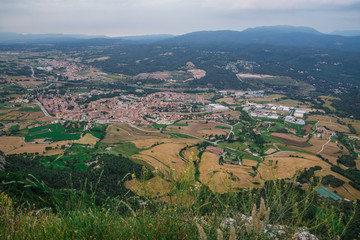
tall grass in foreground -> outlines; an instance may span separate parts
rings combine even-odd
[[[165,196],[154,196],[150,194],[146,194],[149,189],[142,189],[143,196],[129,197],[125,200],[113,198],[101,204],[96,204],[96,186],[91,186],[93,194],[86,193],[86,183],[80,192],[68,191],[67,202],[63,203],[58,202],[56,209],[36,209],[25,204],[14,206],[13,201],[3,192],[0,196],[0,239],[275,239],[297,239],[293,236],[303,225],[320,239],[338,239],[346,232],[349,223],[354,216],[342,216],[337,208],[330,202],[318,198],[312,186],[302,189],[294,185],[292,180],[287,181],[279,180],[267,182],[262,189],[246,189],[239,192],[231,191],[227,194],[214,193],[206,186],[195,180],[195,170],[192,164],[188,164],[184,172],[177,176],[171,171],[165,179],[170,183],[170,193]],[[138,187],[143,187],[140,182]]]

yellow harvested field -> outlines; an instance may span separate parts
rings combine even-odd
[[[45,155],[47,151],[45,149],[46,147],[59,148],[63,145],[65,145],[69,143],[71,143],[71,141],[62,141],[50,143],[44,143],[34,144],[26,143],[24,142],[24,138],[20,137],[0,137],[0,150],[3,151],[6,155],[13,154],[30,153],[34,153],[39,152],[37,153],[41,154],[45,151]]]
[[[324,115],[311,115],[305,120],[310,121],[317,121],[332,122],[336,122],[337,120],[336,118]]]
[[[311,133],[314,131],[312,129],[313,125],[309,124],[307,124],[307,125],[303,127],[303,130],[307,133]]]
[[[15,109],[3,109],[5,110],[0,110],[0,114],[7,113],[8,113],[14,110]]]
[[[158,176],[156,176],[145,182],[142,182],[136,179],[133,179],[125,182],[125,187],[129,189],[139,195],[153,198],[154,197],[158,197],[163,196],[169,193],[171,189],[170,188],[170,183]]]
[[[94,58],[86,60],[86,62],[90,63],[93,62],[98,61],[102,61],[106,60],[110,58],[109,56],[103,56],[105,57]]]
[[[313,146],[304,148],[304,150],[311,152],[315,154],[319,154],[328,159],[331,163],[336,164],[336,159],[340,156],[342,155],[341,151],[345,153],[345,154],[349,154],[345,147],[342,146],[342,145],[334,143],[335,142],[328,142],[328,138],[322,139],[316,137],[312,137],[309,141],[309,143]],[[321,152],[321,150],[323,146],[323,150]],[[341,149],[341,145],[343,148],[344,149]]]
[[[305,105],[301,102],[296,100],[290,99],[286,99],[276,102],[276,104],[282,105],[290,107],[299,107]]]
[[[170,143],[164,143],[156,146],[148,150],[145,150],[131,157],[133,158],[144,161],[160,171],[165,174],[169,174],[172,168],[175,172],[175,176],[178,177],[184,169],[186,165],[185,161],[180,157],[179,153],[181,149],[187,146],[193,145],[200,142],[200,140],[192,139],[184,139],[176,138]]]
[[[41,85],[46,83],[43,81],[38,81],[33,78],[24,76],[7,76],[6,79],[11,82],[14,83],[18,84],[25,87],[34,86],[36,86]]]
[[[323,106],[328,108],[332,111],[336,111],[336,109],[330,104],[335,100],[341,100],[338,98],[327,96],[320,96],[320,97],[324,102]]]
[[[285,143],[285,144],[300,147],[305,147],[310,145],[306,142],[307,138],[303,138],[295,136],[296,135],[281,133],[272,133],[271,136]]]
[[[97,144],[96,143],[100,140],[92,135],[93,134],[87,133],[78,140],[75,140],[74,143],[84,144],[88,144],[93,146]]]
[[[18,111],[20,112],[16,112],[21,114],[21,117],[19,117],[19,120],[35,120],[43,122],[53,121],[54,119],[50,117],[46,117],[42,111],[34,112],[22,112]]]
[[[168,143],[173,142],[173,139],[169,138],[158,138],[154,139],[146,139],[130,141],[135,144],[136,147],[140,149],[149,148],[154,145],[157,144]]]
[[[347,178],[338,173],[331,171],[331,169],[323,169],[321,170],[315,171],[315,176],[319,176],[323,177],[327,175],[333,175],[333,176],[346,182],[347,182],[351,181]]]
[[[346,125],[342,125],[338,123],[337,122],[337,118],[324,115],[310,115],[307,119],[307,121],[319,121],[318,126],[322,126],[326,127],[331,130],[341,132],[348,132],[350,131],[348,127]]]
[[[314,159],[310,159],[294,157],[267,157],[263,163],[262,163],[258,169],[260,173],[264,180],[272,180],[277,179],[290,178],[294,176],[297,171],[301,171],[306,168],[308,169],[315,166],[320,166],[324,169],[330,169],[330,165],[324,162],[320,158]]]
[[[206,123],[206,121],[194,120],[183,120],[178,123],[186,123],[189,125],[187,126],[181,126],[171,125],[166,128],[166,130],[182,133],[188,134],[203,138],[212,134],[213,135],[217,134],[218,135],[223,135],[227,134],[230,130],[229,129],[225,129],[217,128],[216,126],[230,127],[228,125],[214,122],[210,122]]]
[[[159,132],[155,131],[144,130],[140,130],[131,126],[127,124],[116,124],[112,125],[109,125],[106,131],[106,135],[102,142],[107,143],[120,143],[118,142],[137,140],[146,139],[163,138],[170,137],[166,134],[163,134]]]
[[[242,162],[243,166],[257,166],[258,162],[254,160],[247,159],[243,159]]]
[[[249,175],[253,168],[246,166],[231,165],[229,164],[219,165],[219,156],[213,153],[205,152],[202,156],[199,166],[200,176],[200,181],[207,185],[213,191],[223,193],[227,192],[236,188],[245,188],[255,186],[252,182],[254,181],[261,182],[258,176],[254,178]]]
[[[172,188],[171,184],[167,181],[158,176],[156,176],[150,180],[143,182],[138,181],[140,180],[134,179],[125,182],[124,186],[137,194],[137,195],[144,196],[148,198],[156,198],[159,200],[169,203],[179,205],[186,207],[190,207],[194,203],[194,199],[188,193],[184,192],[177,192],[177,195],[173,196],[170,196]]]
[[[45,152],[45,154],[43,153],[39,155],[47,156],[50,156],[62,154],[64,151],[63,149],[59,148],[57,149],[53,149]]]
[[[229,110],[230,111],[225,111],[221,114],[228,115],[230,115],[236,119],[239,119],[239,116],[241,116],[241,113],[239,111],[235,111]]]
[[[277,151],[275,148],[270,148],[264,153],[268,155],[273,153]]]
[[[196,139],[178,138],[156,138],[154,139],[146,139],[130,141],[135,144],[136,147],[140,149],[149,148],[153,146],[153,145],[157,145],[165,143],[188,143],[188,142],[192,144],[193,142],[194,144],[200,141]]]
[[[268,97],[273,100],[275,100],[281,98],[286,97],[286,95],[276,94],[270,94]]]
[[[230,97],[225,97],[223,98],[217,99],[216,102],[220,103],[225,102],[230,103],[234,103],[234,98]]]
[[[184,156],[186,159],[195,161],[198,160],[198,156],[199,152],[198,148],[195,146],[187,149],[183,152]]]
[[[360,191],[356,189],[349,185],[349,179],[339,174],[334,172],[329,169],[323,169],[315,172],[315,176],[321,176],[323,177],[327,175],[332,175],[337,178],[342,180],[346,183],[344,185],[336,188],[332,188],[331,186],[325,186],[331,190],[336,190],[336,191],[339,195],[343,197],[351,200],[360,199]]]
[[[360,191],[354,188],[347,183],[346,183],[342,186],[334,189],[339,195],[350,200],[353,200],[360,199]]]
[[[346,118],[345,121],[346,124],[351,124],[355,129],[357,133],[357,136],[360,136],[360,120],[350,119]]]
[[[24,145],[24,138],[22,137],[0,137],[0,150],[6,154],[7,152],[11,152],[11,151],[21,147],[21,145]]]
[[[199,133],[201,137],[203,137],[211,135],[227,135],[227,132],[225,130],[217,129],[204,129],[197,131],[198,135]]]
[[[360,160],[355,160],[357,169],[359,169],[360,171]]]
[[[348,126],[339,124],[340,123],[332,122],[328,122],[320,121],[318,125],[319,127],[323,126],[333,131],[343,132],[347,133],[351,131],[349,129]]]

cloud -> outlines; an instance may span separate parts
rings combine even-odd
[[[55,32],[124,35],[124,34],[159,33],[183,33],[198,30],[229,29],[237,30],[260,25],[279,24],[305,25],[327,30],[334,26],[338,28],[359,28],[360,0],[100,0],[0,0],[0,31],[12,31],[37,33],[42,32]]]

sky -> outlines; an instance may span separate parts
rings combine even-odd
[[[328,33],[338,30],[360,30],[360,0],[0,0],[0,32],[37,33],[55,33],[78,34],[118,36],[157,34],[181,34],[203,30],[243,30],[250,27],[278,25],[287,25],[312,27],[321,32]]]

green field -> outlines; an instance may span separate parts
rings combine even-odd
[[[222,126],[215,126],[215,128],[223,129],[227,129],[230,130],[231,128],[232,127]]]
[[[18,110],[19,111],[24,111],[37,112],[42,110],[38,107],[23,107]]]
[[[174,123],[170,125],[179,126],[188,126],[188,125],[187,121],[186,123]]]
[[[224,148],[229,147],[235,149],[239,151],[242,151],[246,149],[247,147],[246,145],[240,142],[236,141],[235,141],[231,143],[227,142],[220,142],[218,146],[221,148]]]
[[[138,149],[133,143],[129,142],[121,142],[123,143],[114,144],[110,144],[100,143],[98,147],[98,153],[105,154],[110,154],[117,155],[130,156],[138,153],[144,149]],[[109,150],[104,150],[109,147],[111,147],[111,149]]]
[[[173,138],[194,138],[192,137],[191,136],[179,133],[171,132],[163,132],[169,135]]]
[[[52,124],[44,126],[37,127],[30,129],[29,130],[29,134],[25,136],[25,140],[27,141],[31,141],[35,139],[47,138],[53,141],[70,140],[76,140],[80,139],[81,133],[67,133],[66,131],[60,123],[55,123],[57,124]]]

